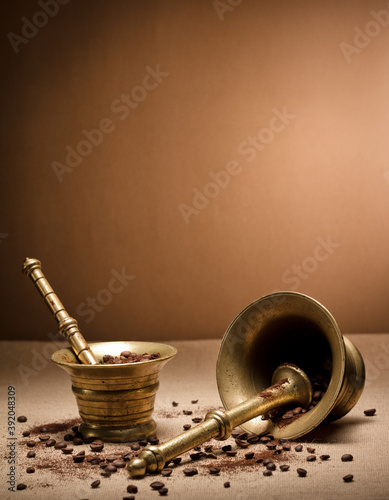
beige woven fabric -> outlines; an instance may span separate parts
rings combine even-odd
[[[129,483],[137,486],[136,500],[159,498],[158,492],[151,489],[150,484],[156,480],[162,481],[168,489],[168,499],[265,499],[270,500],[297,499],[389,499],[388,423],[389,334],[361,334],[348,336],[362,352],[367,368],[367,381],[362,397],[354,409],[338,422],[320,427],[300,440],[304,449],[300,454],[293,451],[283,453],[271,478],[263,476],[264,466],[244,458],[246,451],[255,451],[255,457],[259,457],[264,445],[253,445],[246,449],[239,449],[231,438],[226,442],[212,441],[217,459],[204,459],[193,463],[185,453],[181,465],[174,468],[172,475],[168,478],[149,476],[139,480],[131,480],[125,470],[119,470],[109,478],[100,477],[100,467],[87,464],[77,464],[57,450],[40,445],[36,447],[36,456],[33,460],[26,457],[28,449],[20,433],[36,426],[62,423],[63,431],[49,434],[56,440],[62,440],[66,427],[78,418],[77,404],[71,391],[69,375],[46,359],[55,346],[41,342],[5,342],[1,343],[2,363],[0,367],[1,379],[1,455],[2,459],[0,493],[2,499],[24,498],[29,499],[122,499],[129,495],[126,490]],[[193,424],[192,417],[203,417],[210,409],[222,407],[216,385],[215,367],[220,340],[168,342],[178,348],[178,355],[162,370],[155,410],[159,440],[164,441],[182,432],[184,423]],[[7,490],[7,474],[10,470],[7,423],[7,386],[16,386],[16,415],[26,415],[29,421],[17,424],[16,465],[16,483],[25,483],[28,489],[14,493]],[[129,450],[129,444],[105,444],[104,454]],[[235,458],[227,458],[219,447],[229,443],[238,452]],[[308,445],[314,447],[318,459],[314,462],[306,462]],[[198,475],[187,478],[183,472],[185,465],[197,467]],[[362,411],[369,408],[377,408],[376,417],[366,417]],[[214,476],[209,473],[210,464],[221,468],[220,475]],[[341,455],[351,453],[355,460],[347,463],[341,462]],[[308,471],[307,477],[301,479],[296,472],[298,466]],[[346,484],[342,479],[345,474],[354,474],[354,481]],[[279,463],[288,463],[291,469],[285,473],[279,470]],[[96,478],[102,481],[98,489],[92,489],[90,485]],[[27,466],[34,466],[36,470],[34,474],[26,474]],[[324,453],[331,456],[325,463],[318,458]],[[184,415],[182,410],[193,410],[193,415]],[[82,445],[77,448],[89,451],[89,445]],[[230,482],[230,488],[223,487],[226,481]],[[173,400],[179,403],[177,407],[172,406]]]

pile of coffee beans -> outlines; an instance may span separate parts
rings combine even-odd
[[[150,354],[146,353],[140,354],[133,353],[129,351],[124,351],[120,353],[120,356],[113,356],[109,354],[105,354],[99,362],[100,366],[101,365],[124,364],[142,362],[157,359],[161,357],[160,353],[156,353]]]

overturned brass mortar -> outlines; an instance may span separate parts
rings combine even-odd
[[[177,351],[174,347],[164,344],[151,342],[123,341],[110,342],[90,343],[91,348],[98,361],[107,353],[117,357],[123,351],[129,351],[139,354],[147,353],[151,354],[159,353],[160,357],[155,359],[127,364],[97,365],[80,364],[75,354],[71,348],[61,349],[53,353],[51,360],[71,375],[72,389],[75,396],[82,421],[80,431],[84,439],[98,438],[104,441],[119,442],[135,441],[146,438],[156,432],[157,426],[152,416],[154,408],[155,397],[159,386],[159,374],[166,363],[176,355]]]
[[[128,471],[133,478],[160,471],[169,460],[213,438],[223,440],[230,435],[234,426],[239,426],[245,431],[262,435],[270,432],[276,438],[295,439],[308,433],[324,421],[338,420],[352,410],[362,393],[365,379],[365,368],[362,356],[350,340],[343,336],[334,318],[324,306],[312,298],[298,292],[279,292],[262,297],[249,305],[232,321],[223,338],[219,352],[216,371],[219,394],[226,411],[214,411],[207,414],[203,423],[159,446],[147,446],[139,455],[128,463]],[[273,409],[284,408],[294,402],[306,407],[311,397],[310,378],[324,366],[328,367],[330,378],[326,392],[314,408],[290,420],[280,423],[268,418],[263,419],[262,415]]]

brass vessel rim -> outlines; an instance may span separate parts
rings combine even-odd
[[[142,350],[142,346],[147,346],[147,350],[154,350],[148,354],[152,354],[164,350],[169,351],[161,355],[161,357],[149,360],[132,363],[114,364],[110,365],[95,364],[97,365],[84,364],[73,362],[68,362],[58,359],[61,355],[65,356],[67,354],[75,356],[71,347],[60,349],[54,352],[51,356],[51,360],[57,365],[71,367],[76,367],[82,370],[99,369],[103,368],[113,370],[122,369],[131,366],[141,366],[159,363],[170,359],[177,354],[177,349],[171,345],[155,342],[133,341],[111,341],[107,342],[93,342],[89,344],[93,352],[102,357],[105,354],[110,354],[107,352],[99,352],[104,345],[114,347],[118,347],[117,356],[126,348],[126,351],[132,349],[138,354],[142,354],[147,351]],[[118,346],[122,346],[121,350]]]

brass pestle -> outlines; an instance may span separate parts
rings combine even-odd
[[[77,321],[69,315],[42,272],[41,263],[39,260],[32,258],[26,258],[23,264],[22,269],[23,273],[30,277],[52,313],[57,321],[60,334],[64,336],[68,341],[80,362],[84,364],[96,365],[98,362],[95,356],[79,330]]]
[[[312,389],[310,381],[306,374],[299,367],[286,363],[279,366],[275,371],[272,378],[273,385],[234,407],[224,412],[216,410],[209,412],[202,423],[158,446],[148,446],[135,458],[130,461],[127,466],[129,474],[133,477],[142,477],[147,473],[153,473],[161,471],[167,462],[187,451],[211,439],[224,440],[228,438],[234,428],[271,410],[291,404],[297,404],[305,408],[310,404],[312,397]]]

